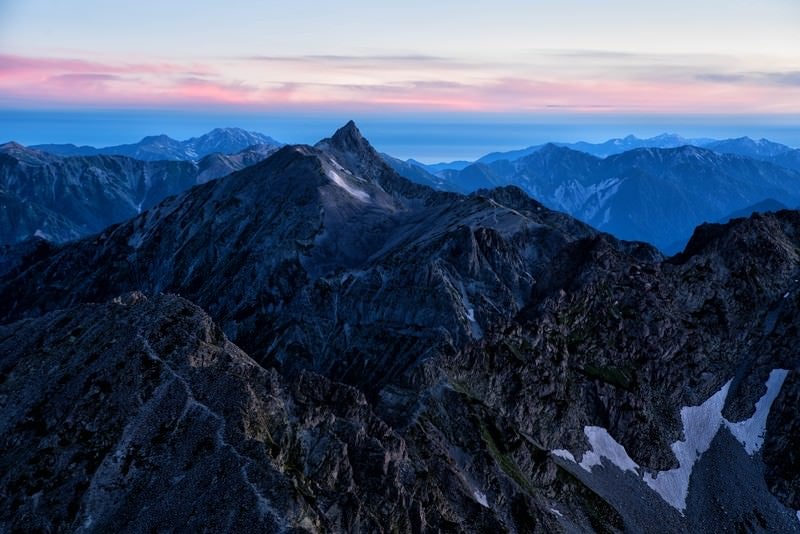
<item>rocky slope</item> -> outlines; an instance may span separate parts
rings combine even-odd
[[[181,192],[196,184],[215,179],[265,159],[277,149],[271,145],[258,145],[233,155],[215,154],[207,156],[197,163],[186,161],[142,161],[121,156],[60,157],[12,143],[0,146],[0,218],[9,222],[0,227],[0,243],[14,243],[35,235],[58,243],[98,232],[110,225],[125,220],[153,206],[164,198]]]
[[[414,475],[401,438],[376,418],[358,391],[306,373],[290,388],[274,370],[265,370],[229,341],[200,309],[177,297],[165,296],[149,299],[135,292],[102,306],[83,306],[51,314],[30,322],[0,328],[3,376],[0,426],[3,444],[0,521],[4,531],[66,531],[151,530],[212,531],[373,530],[396,521],[407,528],[409,521],[381,505],[397,498],[399,508],[409,498],[402,483]]]
[[[465,195],[440,192],[406,181],[391,170],[351,123],[316,146],[287,147],[257,165],[195,188],[101,234],[62,246],[32,240],[0,253],[1,377],[7,474],[2,479],[2,521],[10,528],[142,529],[132,511],[152,508],[155,529],[194,529],[207,513],[209,525],[231,531],[245,521],[260,528],[304,531],[637,532],[800,531],[800,473],[796,403],[800,391],[797,318],[800,301],[800,213],[789,211],[699,227],[683,254],[667,259],[647,244],[622,242],[539,204],[513,186]],[[184,298],[134,295],[108,302],[135,289],[150,295],[178,293]],[[105,402],[79,401],[94,390]],[[64,408],[51,415],[40,399]]]

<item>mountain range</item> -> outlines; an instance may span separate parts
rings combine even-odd
[[[602,158],[569,148],[549,144],[514,160],[499,159],[486,163],[479,161],[459,170],[445,170],[433,175],[403,162],[387,161],[395,170],[408,178],[437,188],[467,193],[483,188],[511,185],[519,187],[551,209],[562,211],[620,238],[644,241],[654,244],[669,253],[678,252],[686,243],[697,225],[719,220],[770,198],[780,198],[785,206],[800,206],[800,173],[789,168],[731,153],[723,153],[687,145],[674,148],[640,148]]]
[[[146,161],[177,160],[198,161],[212,153],[233,154],[257,145],[273,148],[281,147],[281,143],[266,135],[237,128],[217,128],[205,134],[182,141],[175,140],[164,134],[146,137],[137,143],[98,148],[90,146],[77,146],[73,144],[50,144],[34,145],[29,148],[62,156],[82,156],[113,155],[124,156]]]
[[[764,139],[754,140],[748,137],[719,140],[707,138],[685,138],[675,133],[665,133],[649,138],[639,138],[633,135],[629,135],[623,138],[613,138],[600,143],[593,143],[582,141],[570,143],[556,142],[530,146],[526,148],[502,152],[493,152],[485,155],[474,161],[459,161],[425,164],[409,158],[407,162],[422,168],[431,173],[436,174],[446,170],[461,170],[472,163],[481,163],[488,164],[498,161],[514,161],[538,151],[550,144],[579,151],[602,158],[640,148],[676,148],[689,145],[708,149],[721,153],[736,154],[766,161],[773,161],[778,157],[797,150],[785,145]]]
[[[708,139],[688,139],[678,135],[665,133],[654,137],[643,139],[630,134],[624,138],[614,138],[601,143],[591,143],[582,141],[573,143],[551,143],[558,146],[572,149],[599,157],[605,157],[640,148],[675,148],[688,145],[703,146],[714,140]],[[523,149],[506,152],[494,152],[477,159],[476,163],[488,164],[502,160],[513,161],[536,152],[547,145],[536,145]]]
[[[229,155],[214,153],[196,161],[144,161],[125,156],[98,155],[61,157],[42,151],[23,147],[15,143],[7,143],[0,146],[0,243],[13,243],[36,235],[59,243],[99,232],[110,225],[127,219],[153,206],[166,197],[183,191],[194,185],[218,178],[262,160],[278,149],[273,145],[256,145],[238,153]]]
[[[179,530],[305,532],[800,532],[800,460],[796,455],[800,390],[797,319],[800,303],[800,212],[787,210],[698,227],[683,252],[668,259],[649,244],[623,241],[539,203],[513,184],[465,194],[438,190],[405,179],[392,169],[351,122],[314,146],[285,146],[260,163],[191,188],[95,235],[58,246],[38,238],[0,248],[0,468],[0,524],[4,530]],[[677,160],[668,175],[679,180],[686,164],[754,170],[752,160],[698,149],[635,150],[610,161],[647,170]],[[576,176],[607,161],[555,146],[533,154],[544,168],[561,169],[565,150]],[[769,177],[777,188],[790,174]]]
[[[566,212],[617,237],[650,242],[669,254],[682,250],[696,225],[760,211],[767,199],[780,198],[783,205],[791,207],[800,204],[800,151],[771,141],[742,138],[725,140],[687,139],[670,133],[647,139],[630,136],[601,143],[547,144],[513,152],[489,154],[473,163],[457,162],[427,167],[413,160],[403,161],[383,153],[383,160],[403,177],[438,190],[468,193],[484,188],[515,184],[550,208]],[[0,215],[5,222],[0,242],[17,242],[37,233],[58,243],[94,233],[195,184],[214,179],[264,159],[281,145],[267,136],[226,127],[180,143],[163,136],[148,137],[138,144],[98,149],[68,145],[43,145],[29,150],[13,143],[2,146],[0,153],[17,159],[5,159],[0,190]],[[52,157],[47,154],[76,152],[117,152],[147,158],[126,163],[92,157]],[[193,157],[212,150],[219,151],[195,161]],[[244,146],[249,147],[237,154],[221,154]],[[186,159],[191,165],[178,164],[173,158]],[[50,198],[42,198],[42,191],[51,191]],[[686,143],[704,144],[705,150]],[[267,143],[248,146],[252,142]]]

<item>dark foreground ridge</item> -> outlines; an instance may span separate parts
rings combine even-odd
[[[637,532],[800,531],[800,497],[798,339],[800,213],[785,211],[698,229],[685,253],[667,260],[649,245],[619,241],[560,213],[550,211],[513,186],[464,195],[435,191],[397,176],[351,123],[316,146],[285,146],[265,161],[221,179],[202,184],[98,235],[59,247],[35,240],[2,250],[0,261],[0,428],[4,452],[0,469],[0,524],[4,530],[182,530],[344,532]]]

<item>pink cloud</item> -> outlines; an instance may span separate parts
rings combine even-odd
[[[335,69],[318,71],[305,67],[278,73],[248,70],[233,71],[247,80],[236,81],[205,65],[156,62],[109,64],[81,59],[37,58],[0,54],[0,102],[25,102],[31,105],[161,106],[182,107],[213,105],[262,109],[318,109],[444,111],[512,112],[555,111],[635,113],[795,113],[800,112],[800,86],[784,83],[764,84],[764,78],[689,77],[679,78],[625,79],[621,73],[610,72],[602,78],[537,79],[507,76],[491,71],[472,70],[460,74],[448,73],[449,79],[436,79],[436,60],[419,61],[420,80],[381,80],[382,71],[377,71],[370,76],[371,83],[345,83],[348,77]],[[311,80],[306,82],[267,82],[270,76]],[[232,68],[224,62],[217,65],[217,69]],[[413,59],[403,57],[403,64],[411,64]]]
[[[193,65],[188,66],[171,63],[158,62],[154,63],[124,63],[114,64],[70,58],[33,57],[5,54],[0,54],[0,78],[28,73],[76,73],[99,72],[124,74],[129,73],[167,74],[179,72],[207,73],[207,69],[203,66]]]

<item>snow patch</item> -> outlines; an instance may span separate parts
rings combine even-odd
[[[327,175],[332,181],[336,185],[344,190],[352,196],[363,202],[366,202],[370,200],[369,194],[348,184],[342,176],[334,170],[328,170]]]
[[[459,289],[461,294],[462,306],[463,306],[468,320],[470,324],[470,333],[473,338],[478,339],[483,338],[483,332],[475,317],[475,312],[473,306],[472,306],[466,291],[462,283],[459,283]]]
[[[671,447],[679,463],[679,468],[659,472],[654,476],[648,473],[644,474],[644,481],[668,503],[683,513],[686,507],[690,477],[695,463],[708,449],[723,421],[722,410],[732,381],[728,381],[719,391],[701,405],[692,407],[685,407],[681,409],[681,418],[683,425],[685,440],[673,443]]]
[[[605,428],[594,426],[586,426],[583,430],[592,449],[584,454],[580,466],[591,473],[591,467],[601,464],[601,458],[606,458],[613,464],[623,471],[630,471],[636,474],[639,467],[629,456],[623,446],[617,442],[608,432]]]
[[[774,401],[777,397],[789,370],[776,369],[771,372],[766,384],[767,392],[755,403],[755,413],[749,419],[739,422],[733,423],[726,420],[725,424],[737,440],[742,443],[747,453],[751,456],[761,448],[763,444],[768,414]]]
[[[570,461],[574,463],[577,463],[572,453],[565,449],[556,449],[551,451],[553,455]]]
[[[476,490],[473,491],[473,495],[476,501],[482,506],[489,509],[489,505],[485,494],[480,491],[476,489]]]
[[[560,511],[555,508],[550,508],[549,511],[555,515],[560,518],[563,518],[564,516]]]

